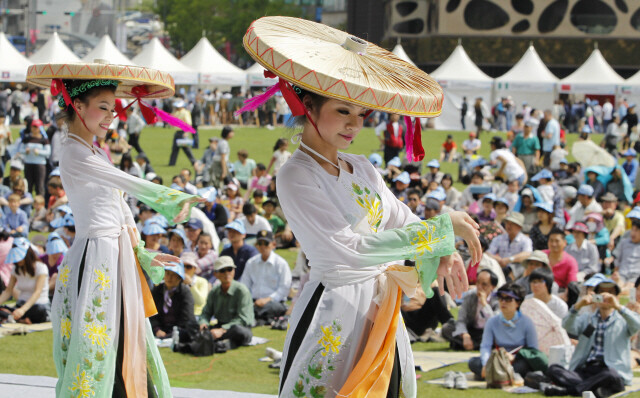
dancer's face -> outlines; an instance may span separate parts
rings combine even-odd
[[[347,149],[362,129],[367,109],[356,105],[333,99],[329,99],[318,109],[311,108],[310,114],[318,127],[321,138],[332,147],[339,149]]]
[[[99,138],[105,138],[110,125],[114,118],[115,106],[115,94],[109,90],[102,90],[96,95],[88,98],[88,101],[85,103],[79,100],[73,100],[80,116],[81,116],[90,132]]]

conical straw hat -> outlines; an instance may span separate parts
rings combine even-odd
[[[173,77],[168,73],[143,67],[127,65],[119,65],[104,63],[97,60],[92,63],[46,64],[36,64],[28,67],[26,82],[42,87],[50,87],[52,79],[97,80],[116,80],[120,82],[116,91],[116,96],[120,98],[137,98],[133,91],[134,87],[145,86],[148,95],[144,95],[145,99],[172,97],[175,91]]]
[[[293,17],[264,17],[253,22],[244,37],[243,44],[250,56],[271,72],[297,86],[320,95],[341,100],[372,109],[409,116],[422,117],[434,117],[439,115],[442,107],[443,93],[439,84],[424,72],[388,51],[366,41],[325,25]]]

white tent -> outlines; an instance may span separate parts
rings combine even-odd
[[[475,115],[473,111],[473,103],[476,98],[482,97],[485,105],[491,103],[493,79],[480,70],[469,57],[461,45],[458,45],[446,61],[441,64],[435,71],[430,74],[442,87],[444,92],[444,101],[441,115],[434,119],[436,129],[461,130],[461,111],[462,97],[466,97],[469,109],[465,119],[467,129],[474,129]],[[484,113],[489,113],[487,108]]]
[[[195,47],[182,57],[180,61],[185,65],[200,73],[200,84],[231,87],[232,86],[244,86],[246,83],[246,75],[244,71],[227,60],[220,54],[216,51],[206,37],[202,37]]]
[[[198,72],[178,61],[162,44],[158,38],[153,38],[148,44],[144,46],[142,50],[137,56],[132,59],[134,63],[141,66],[164,71],[170,73],[174,79],[175,84],[198,84]]]
[[[247,68],[245,71],[247,78],[247,86],[252,87],[262,87],[271,86],[275,84],[278,80],[274,78],[266,78],[264,75],[265,68],[258,63],[254,63],[251,67]]]
[[[24,82],[26,79],[26,75],[27,69],[32,63],[19,52],[9,41],[3,32],[0,32],[0,82]]]
[[[502,97],[511,96],[518,107],[525,101],[534,108],[539,109],[549,109],[555,99],[555,90],[558,79],[549,70],[540,58],[533,46],[530,46],[520,60],[506,73],[495,80],[495,89],[496,97]]]
[[[404,50],[401,44],[398,42],[392,51],[393,55],[394,54],[401,59],[413,65],[413,66],[417,66],[416,65],[408,56]]]
[[[111,39],[106,33],[100,40],[96,47],[87,54],[82,60],[86,62],[92,62],[97,59],[107,60],[109,63],[123,65],[134,65],[133,62],[120,52]]]
[[[632,103],[639,104],[640,102],[640,71],[627,79],[621,88],[620,93],[624,99],[625,97],[630,105]]]
[[[624,79],[618,74],[613,69],[606,61],[599,50],[595,49],[587,60],[574,72],[559,82],[559,91],[565,93],[605,95],[612,95],[616,94],[617,88],[624,84]]]
[[[28,59],[34,64],[53,63],[57,63],[61,64],[68,63],[75,63],[80,62],[80,59],[65,45],[56,32],[54,32],[51,38],[37,51]]]

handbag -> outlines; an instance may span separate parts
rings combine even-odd
[[[175,346],[174,351],[184,353],[189,353],[196,357],[209,356],[214,355],[214,340],[208,328],[194,332],[191,342],[187,343],[180,343]]]
[[[485,373],[485,377],[487,384],[487,388],[501,388],[513,385],[515,378],[514,370],[509,359],[508,352],[502,347],[493,349],[493,350],[486,364]]]
[[[533,371],[540,371],[544,372],[548,369],[549,361],[547,355],[543,352],[535,348],[523,347],[518,351],[517,355],[526,361]]]

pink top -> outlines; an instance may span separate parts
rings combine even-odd
[[[0,241],[0,278],[3,282],[6,287],[9,283],[12,269],[14,265],[5,263],[5,259],[9,252],[12,246],[13,242],[13,238],[9,237],[6,241]]]
[[[560,261],[552,267],[553,274],[556,282],[560,288],[566,288],[570,282],[577,281],[578,264],[574,257],[564,251],[563,254],[561,261]],[[549,249],[542,251],[549,255]]]

